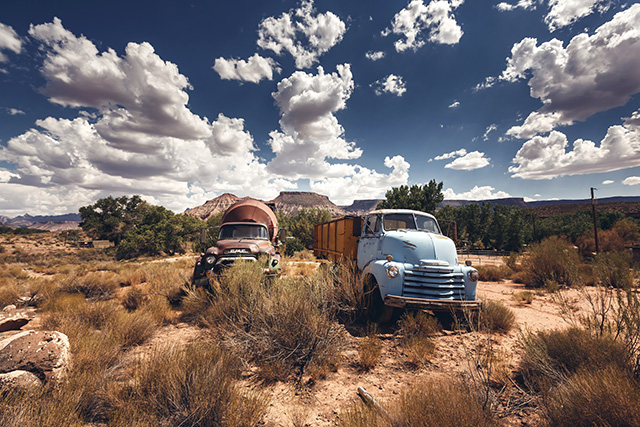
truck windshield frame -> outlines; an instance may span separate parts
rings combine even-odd
[[[414,230],[423,231],[436,234],[442,234],[436,220],[428,216],[409,213],[393,213],[391,214],[385,214],[382,221],[384,230],[386,231],[403,230]]]
[[[254,240],[269,240],[268,231],[264,225],[258,224],[226,224],[221,227],[218,240],[239,240],[243,239]]]

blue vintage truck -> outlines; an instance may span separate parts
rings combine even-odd
[[[328,222],[316,225],[314,231],[314,252],[316,256],[337,262],[348,259],[354,259],[362,279],[367,313],[370,320],[380,322],[389,321],[394,307],[442,311],[478,310],[481,302],[476,299],[477,284],[479,276],[477,270],[469,265],[459,265],[455,243],[443,234],[435,218],[427,213],[411,210],[386,209],[373,211],[363,217],[347,216]]]

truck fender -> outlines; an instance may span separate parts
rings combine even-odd
[[[366,264],[363,270],[363,277],[366,278],[370,276],[376,279],[382,298],[389,294],[393,295],[402,296],[402,285],[404,274],[404,265],[396,262],[384,260],[373,260]],[[387,274],[387,269],[392,266],[395,266],[400,271],[396,278],[390,278]]]

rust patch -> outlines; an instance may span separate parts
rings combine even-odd
[[[410,248],[410,249],[414,249],[418,246],[414,244],[409,241],[403,241],[404,245]]]

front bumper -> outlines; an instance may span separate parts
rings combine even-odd
[[[386,306],[410,309],[426,310],[444,312],[479,311],[482,306],[482,302],[478,300],[471,301],[461,300],[447,300],[431,299],[407,297],[402,296],[387,295],[384,299],[384,303]]]

